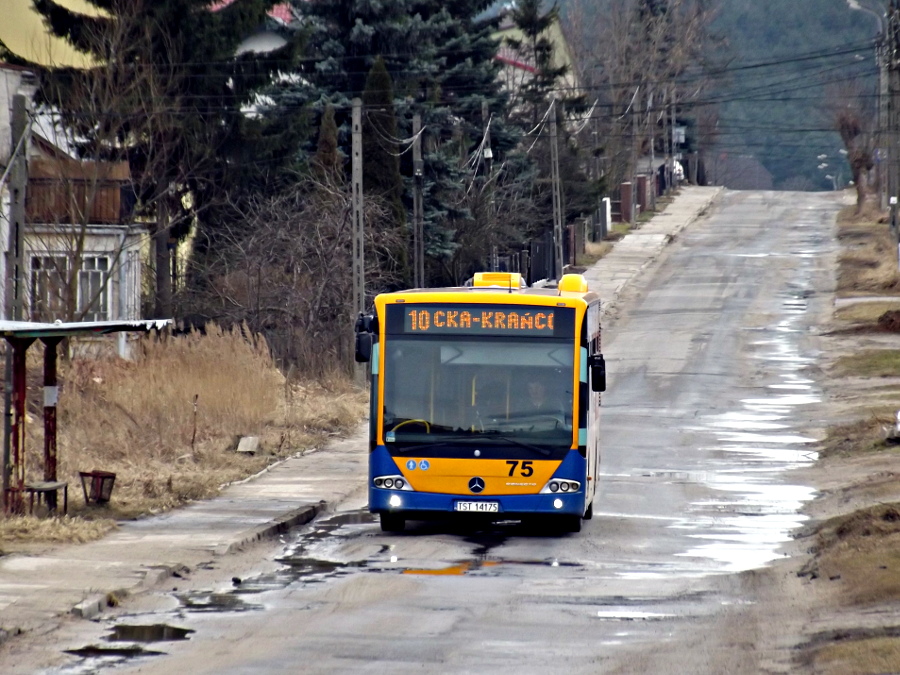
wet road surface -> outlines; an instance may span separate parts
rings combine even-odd
[[[779,548],[804,518],[797,511],[814,493],[786,472],[815,461],[812,433],[819,427],[814,323],[829,301],[833,220],[839,206],[832,194],[727,193],[706,219],[693,225],[634,289],[620,316],[605,323],[604,347],[609,371],[609,390],[603,397],[603,469],[594,517],[579,534],[557,536],[511,522],[479,529],[450,523],[410,524],[407,533],[386,536],[366,512],[362,488],[338,513],[297,534],[259,574],[223,580],[216,586],[149,595],[72,645],[68,665],[53,672],[232,673],[303,672],[444,673],[763,672],[751,638],[738,650],[723,629],[755,598],[737,573],[764,566],[783,555]]]

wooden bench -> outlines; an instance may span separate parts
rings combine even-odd
[[[25,492],[29,494],[29,513],[33,513],[36,494],[39,506],[42,499],[47,503],[47,495],[50,493],[56,494],[59,490],[63,490],[63,515],[67,514],[68,494],[68,483],[61,481],[35,481],[25,483]],[[56,510],[58,510],[58,501],[57,506]]]

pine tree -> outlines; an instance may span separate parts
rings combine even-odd
[[[362,95],[363,114],[363,185],[365,191],[384,198],[390,204],[395,216],[395,227],[406,223],[405,212],[402,202],[403,186],[399,168],[398,151],[398,134],[392,81],[382,58],[377,57],[368,75]]]
[[[367,1],[323,0],[295,3],[296,10],[307,17],[310,33],[310,60],[303,63],[304,86],[296,89],[309,100],[330,101],[335,105],[343,146],[348,144],[349,99],[361,91],[360,73],[367,73],[380,53],[393,85],[397,133],[390,138],[411,136],[412,114],[420,114],[425,128],[423,135],[426,272],[432,282],[457,282],[461,249],[484,244],[483,237],[461,238],[461,232],[487,231],[501,215],[480,208],[478,198],[485,185],[510,185],[520,180],[531,164],[518,150],[519,130],[505,122],[507,99],[498,80],[497,41],[492,37],[497,20],[475,20],[491,4],[491,0],[460,0],[451,4],[434,0],[399,0],[389,3]],[[488,176],[488,167],[478,150],[486,128],[481,107],[486,101],[491,119],[491,147],[494,157],[494,177]],[[411,209],[412,179],[411,152],[401,156],[400,172],[404,177],[403,203],[407,210]],[[522,240],[519,230],[491,241],[503,247]],[[486,266],[491,248],[465,252],[466,259],[481,256],[480,270]],[[506,202],[501,189],[493,193],[495,209],[502,215]],[[389,150],[400,154],[409,147],[394,143]]]
[[[314,170],[320,178],[334,180],[338,178],[341,168],[341,158],[338,146],[338,131],[335,121],[335,112],[333,106],[327,105],[321,121],[316,152],[313,162]]]

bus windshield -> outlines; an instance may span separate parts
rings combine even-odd
[[[526,445],[541,448],[569,448],[572,441],[574,340],[556,339],[443,336],[443,338],[390,336],[385,345],[383,416],[384,442],[393,450],[401,451],[436,444],[447,445],[473,439],[484,445]]]

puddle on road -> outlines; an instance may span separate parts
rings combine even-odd
[[[165,652],[149,650],[139,645],[125,645],[119,646],[97,645],[90,645],[79,649],[64,650],[65,653],[84,658],[89,659],[116,657],[127,659],[135,658],[141,656],[153,656],[166,654]]]
[[[194,630],[176,627],[164,624],[139,625],[125,624],[118,624],[112,627],[112,634],[105,639],[109,641],[118,641],[137,642],[141,643],[182,640],[186,640]]]
[[[731,457],[741,462],[725,469],[686,473],[688,480],[710,488],[712,496],[692,501],[686,515],[669,525],[671,529],[684,531],[686,537],[696,542],[675,556],[685,559],[709,560],[715,570],[734,572],[761,567],[780,557],[779,549],[807,518],[799,512],[803,504],[815,496],[815,491],[807,486],[784,483],[782,477],[787,470],[809,465],[816,460],[815,440],[796,429],[797,410],[821,402],[820,391],[804,371],[816,360],[801,352],[801,336],[807,333],[805,315],[809,298],[815,294],[798,283],[782,293],[778,301],[782,317],[766,328],[753,330],[767,335],[751,342],[752,358],[765,364],[767,382],[760,384],[761,395],[743,398],[738,409],[701,418],[697,424],[686,427],[685,432],[709,434],[714,440],[704,449],[712,456]]]
[[[598,611],[596,616],[602,620],[609,621],[659,621],[673,618],[677,615],[669,614],[635,611]]]
[[[110,644],[94,644],[79,648],[64,650],[64,653],[81,658],[79,662],[67,666],[56,672],[61,674],[78,675],[97,672],[102,669],[120,666],[137,658],[165,655],[167,652],[146,648],[144,644],[187,640],[194,630],[158,623],[153,624],[116,624],[111,627],[111,633],[103,639]]]
[[[178,593],[174,594],[180,603],[182,609],[188,612],[238,612],[260,610],[263,606],[247,602],[237,594],[226,592],[197,591],[182,594]]]

